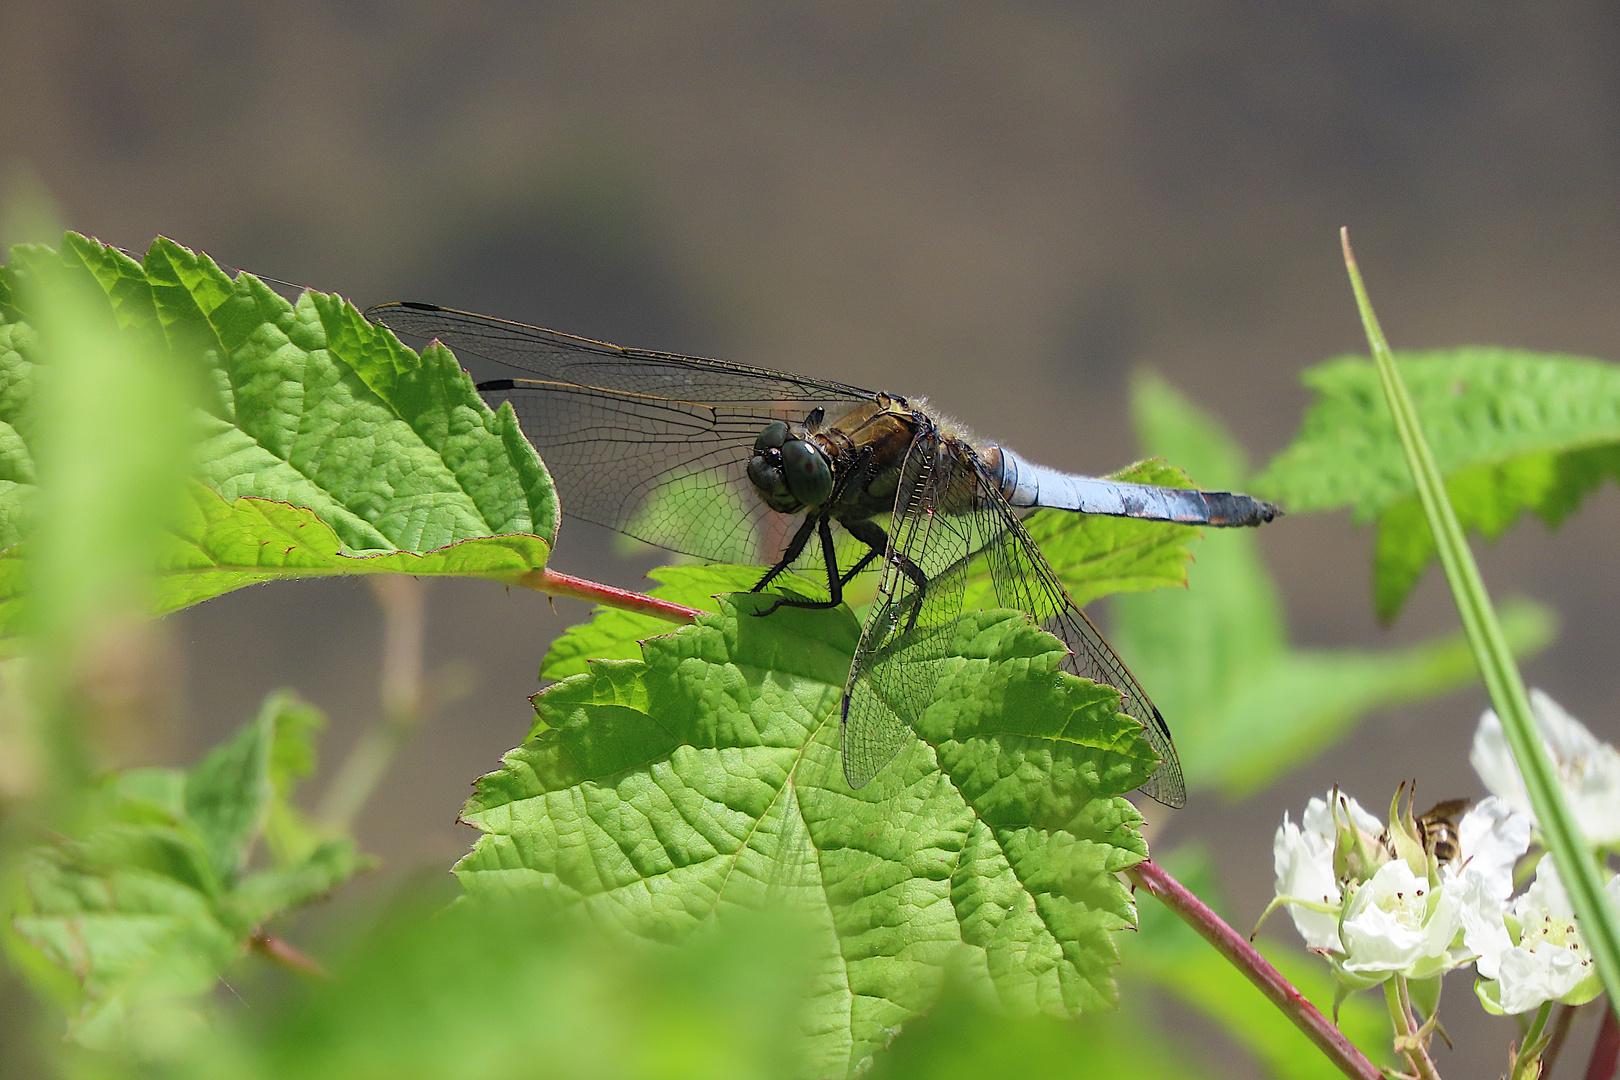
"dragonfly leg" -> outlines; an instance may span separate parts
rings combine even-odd
[[[792,538],[781,559],[752,587],[751,592],[759,592],[777,576],[783,572],[799,557],[811,536],[815,526],[815,519],[807,516],[804,522]]]
[[[779,597],[768,610],[757,614],[767,615],[782,607],[790,607],[812,609],[825,609],[839,606],[842,602],[842,587],[847,579],[839,575],[829,517],[823,516],[807,522],[807,526],[815,525],[822,542],[823,555],[828,575],[830,598],[826,601],[815,601]]]
[[[842,584],[846,584],[874,559],[887,554],[889,547],[889,539],[882,527],[869,520],[839,521],[842,526],[854,537],[867,545],[870,550],[842,577]]]
[[[888,556],[890,547],[888,535],[882,527],[870,520],[841,522],[852,535],[868,545],[871,550],[852,570],[850,576],[878,555]],[[905,601],[912,606],[906,628],[909,633],[918,618],[927,589],[928,581],[921,568],[903,554],[896,551],[893,556],[896,565],[914,584],[915,590]]]

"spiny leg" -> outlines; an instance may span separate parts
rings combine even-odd
[[[815,518],[808,516],[792,538],[782,558],[752,587],[751,592],[759,592],[776,577],[783,572],[799,557],[807,543],[815,527]]]
[[[840,521],[839,523],[854,537],[868,546],[869,550],[843,577],[841,583],[847,585],[855,576],[875,559],[887,555],[889,544],[888,536],[882,528],[869,520]]]
[[[773,613],[780,606],[811,609],[825,609],[839,606],[842,602],[842,587],[846,580],[839,575],[833,538],[829,520],[826,516],[821,516],[813,522],[820,536],[829,585],[830,598],[826,601],[816,601],[782,597],[777,599],[770,608],[756,614],[765,615]],[[795,552],[789,559],[797,556]]]
[[[871,550],[856,566],[855,570],[862,568],[879,553],[888,556],[890,547],[888,535],[882,527],[870,520],[840,522],[852,535],[868,545]],[[915,626],[927,591],[928,581],[920,567],[902,553],[896,551],[893,556],[895,564],[914,584],[916,590],[906,601],[912,606],[906,627],[907,633]]]
[[[916,591],[905,598],[911,609],[906,621],[906,631],[917,625],[917,618],[922,612],[922,600],[928,593],[928,577],[917,564],[900,552],[893,552],[894,565],[917,587]],[[854,566],[858,569],[863,567],[878,554],[889,555],[889,536],[876,521],[842,521],[841,525],[853,536],[873,551]]]

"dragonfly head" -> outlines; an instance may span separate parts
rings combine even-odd
[[[762,430],[754,445],[754,452],[747,467],[748,477],[767,505],[774,511],[791,514],[822,505],[831,497],[833,486],[831,462],[821,448],[806,439],[796,437],[788,424],[782,421],[773,421]]]

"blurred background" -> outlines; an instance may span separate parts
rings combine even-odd
[[[1170,4],[998,3],[416,3],[148,4],[7,0],[0,4],[0,175],[10,195],[43,188],[68,227],[139,250],[160,232],[237,267],[371,302],[420,299],[644,347],[716,356],[914,394],[1045,464],[1080,472],[1108,472],[1138,457],[1127,406],[1133,371],[1156,371],[1232,428],[1258,467],[1290,440],[1305,404],[1301,368],[1363,346],[1335,235],[1347,224],[1388,334],[1398,349],[1484,343],[1620,358],[1620,7],[1584,0],[1518,4],[1197,2]],[[186,762],[245,720],[270,688],[293,685],[332,715],[324,760],[335,763],[377,712],[383,620],[363,582],[313,582],[243,590],[169,619],[169,667],[153,676],[173,718],[120,749],[126,760]],[[455,818],[471,782],[524,736],[546,644],[587,608],[481,582],[435,582],[427,591],[425,667],[464,687],[405,748],[358,822],[362,841],[397,874],[446,868],[473,840]],[[1310,766],[1242,804],[1206,797],[1169,821],[1159,843],[1199,839],[1213,847],[1237,925],[1248,926],[1271,894],[1271,836],[1282,814],[1338,782],[1374,807],[1414,774],[1432,796],[1482,793],[1465,759],[1485,695],[1477,689],[1373,718]],[[1606,489],[1555,536],[1531,521],[1481,554],[1495,596],[1529,595],[1558,609],[1563,633],[1527,672],[1606,740],[1620,739],[1614,547],[1620,500]],[[1371,533],[1341,514],[1286,518],[1260,535],[1300,646],[1378,648],[1454,630],[1457,618],[1433,571],[1395,628],[1379,628],[1370,608]],[[608,533],[565,521],[554,565],[631,588],[657,559],[619,560]],[[1451,1027],[1459,1073],[1500,1067],[1507,1032],[1461,1001]]]

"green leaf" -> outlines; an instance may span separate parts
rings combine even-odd
[[[357,1077],[388,1077],[394,1080],[484,1080],[500,1076],[625,1077],[665,1080],[819,1077],[844,1070],[808,1056],[817,1036],[805,1029],[805,1004],[824,980],[799,921],[787,917],[744,919],[677,950],[637,944],[577,921],[549,918],[536,905],[461,902],[445,912],[394,914],[379,931],[368,932],[328,979],[306,983],[278,1005],[245,1011],[213,1040],[198,1043],[188,1075],[256,1080],[352,1080]]]
[[[34,513],[32,415],[45,361],[26,300],[28,282],[59,264],[84,264],[100,285],[126,335],[159,342],[190,364],[203,393],[195,471],[200,481],[160,553],[159,610],[171,610],[247,584],[282,577],[381,572],[474,575],[509,582],[543,564],[556,528],[557,508],[549,478],[509,408],[493,414],[448,350],[432,346],[419,356],[336,297],[307,291],[291,304],[249,274],[228,278],[209,260],[160,238],[140,264],[86,238],[68,234],[60,257],[46,249],[18,249],[0,275],[0,507],[0,541],[12,543],[30,534]],[[0,564],[0,632],[17,626],[24,579],[15,566]],[[105,454],[106,442],[89,433],[74,437],[87,455]],[[6,563],[22,556],[13,546]]]
[[[263,831],[267,846],[279,867],[295,865],[309,858],[324,839],[322,834],[292,802],[293,791],[299,783],[313,774],[315,767],[315,738],[327,723],[324,713],[292,692],[285,690],[271,693],[260,711],[272,713],[274,733],[270,764],[270,777],[273,793]]]
[[[130,859],[127,865],[110,864],[94,856],[117,846],[104,831],[90,851],[75,845],[35,851],[21,865],[27,889],[27,909],[12,920],[16,933],[81,981],[83,1000],[69,1030],[78,1041],[95,1047],[121,1043],[130,1035],[129,1024],[146,1016],[147,1010],[205,993],[240,948],[241,936],[221,922],[210,897],[191,881],[147,867],[148,859]],[[203,854],[195,836],[177,827],[165,834],[153,830],[135,849],[144,855],[165,844],[199,857]]]
[[[211,751],[187,776],[185,795],[186,814],[201,833],[207,849],[210,864],[226,883],[234,884],[246,864],[250,847],[258,835],[273,793],[269,772],[273,726],[262,710],[260,716],[243,728],[234,738]]]
[[[537,695],[537,731],[479,785],[462,818],[486,833],[456,868],[470,896],[522,895],[583,908],[593,921],[663,942],[685,939],[722,916],[779,900],[817,915],[819,963],[828,974],[813,1003],[819,1056],[851,1072],[933,998],[950,955],[968,955],[976,978],[1014,1011],[1072,1014],[1112,1003],[1113,931],[1131,925],[1134,909],[1115,872],[1144,858],[1135,809],[1119,795],[1142,783],[1156,764],[1134,721],[1118,713],[1118,693],[1057,672],[1062,646],[1019,613],[986,611],[964,618],[917,740],[861,791],[850,792],[839,771],[837,711],[859,630],[848,610],[779,609],[770,619],[751,618],[770,598],[722,596],[720,613],[642,643],[643,660],[605,660]]]
[[[299,861],[253,871],[245,876],[229,898],[236,925],[257,927],[274,917],[322,897],[360,871],[371,867],[372,861],[359,853],[352,839],[343,838],[321,841]]]
[[[33,363],[26,357],[37,353],[37,332],[26,324],[0,322],[0,547],[8,547],[22,539],[24,523],[32,519],[35,509],[33,505],[38,486],[35,464],[29,449],[34,396],[37,390]]]
[[[1494,540],[1530,511],[1554,529],[1610,477],[1620,476],[1620,367],[1599,360],[1494,348],[1470,347],[1399,355],[1397,365],[1410,392],[1461,527]],[[1257,489],[1281,499],[1292,513],[1350,506],[1357,521],[1377,520],[1375,599],[1379,617],[1391,622],[1436,554],[1373,364],[1361,357],[1344,357],[1307,371],[1303,380],[1317,395],[1297,438],[1254,483]]]
[[[1620,446],[1605,446],[1580,451],[1530,453],[1503,463],[1465,466],[1446,477],[1445,487],[1462,527],[1494,541],[1504,534],[1528,508],[1550,528],[1557,528],[1586,495],[1598,489],[1609,476],[1620,476]],[[1374,555],[1375,610],[1382,622],[1391,623],[1437,554],[1433,538],[1416,495],[1391,504],[1379,515]]]
[[[313,734],[325,725],[324,714],[288,691],[276,691],[266,698],[256,717],[231,740],[215,748],[185,776],[184,812],[201,832],[208,847],[210,861],[228,885],[234,885],[246,867],[252,845],[273,820],[277,829],[273,853],[281,865],[300,863],[311,857],[322,839],[289,801],[297,781],[314,770]]]
[[[1008,1015],[959,982],[952,984],[937,1007],[902,1032],[889,1049],[877,1057],[870,1080],[980,1080],[987,1077],[1032,1077],[1081,1080],[1207,1078],[1213,1076],[1206,1056],[1159,1031],[1147,1011],[1126,1002],[1118,1013],[1088,1015],[1070,1023],[1051,1018]]]
[[[140,768],[111,776],[100,788],[82,829],[25,854],[20,903],[12,922],[17,935],[78,981],[80,995],[70,1030],[75,1039],[90,1046],[141,1044],[150,1032],[196,1016],[197,1000],[245,949],[249,935],[268,920],[321,895],[366,865],[350,839],[335,837],[313,842],[306,854],[279,857],[271,867],[246,870],[251,845],[277,803],[289,797],[295,776],[312,764],[307,739],[321,717],[285,692],[271,695],[255,719],[191,770]]]
[[[1459,634],[1391,650],[1297,649],[1289,644],[1280,596],[1262,561],[1253,530],[1207,530],[1197,560],[1188,570],[1189,588],[1115,599],[1110,637],[1169,722],[1190,789],[1217,788],[1230,797],[1245,797],[1330,747],[1371,711],[1439,695],[1472,682],[1477,675],[1465,641]],[[1247,485],[1241,450],[1216,422],[1159,379],[1140,380],[1133,401],[1144,448],[1183,463],[1198,480],[1210,488],[1241,490]],[[1554,635],[1554,616],[1541,606],[1523,603],[1508,609],[1506,624],[1514,648],[1523,655],[1540,650]]]

